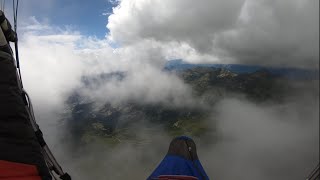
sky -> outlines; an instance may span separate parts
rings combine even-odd
[[[193,63],[230,63],[296,67],[318,69],[319,65],[319,0],[203,0],[199,3],[192,0],[117,0],[113,1],[101,0],[88,1],[82,0],[75,1],[67,0],[32,0],[24,1],[20,0],[18,26],[20,61],[24,86],[32,98],[37,119],[50,146],[64,166],[80,179],[86,179],[91,175],[100,176],[95,179],[104,179],[107,171],[111,179],[126,179],[130,174],[134,180],[147,176],[149,172],[142,168],[147,167],[141,163],[150,158],[153,162],[146,162],[150,168],[155,166],[160,157],[158,148],[165,151],[169,137],[149,137],[164,142],[142,152],[130,144],[106,154],[107,150],[96,148],[87,150],[84,157],[90,160],[94,159],[101,165],[95,174],[79,170],[79,165],[85,159],[70,159],[62,149],[59,139],[64,132],[61,123],[60,114],[65,111],[65,102],[70,93],[81,87],[81,77],[121,71],[127,73],[127,79],[121,82],[113,81],[95,89],[81,89],[88,98],[97,103],[111,102],[116,103],[130,99],[141,100],[145,103],[165,103],[179,105],[194,104],[189,87],[174,75],[162,71],[163,66],[168,59],[181,59]],[[219,179],[236,179],[240,176],[244,179],[302,179],[314,166],[313,160],[318,159],[319,125],[319,82],[312,82],[309,89],[283,104],[275,104],[258,105],[240,98],[229,97],[218,103],[213,112],[218,112],[216,118],[221,132],[228,140],[210,148],[199,148],[200,154],[209,173]],[[230,160],[234,162],[231,174],[227,171]],[[274,159],[279,160],[277,164],[280,168],[274,168]],[[7,16],[12,19],[10,9],[6,9]],[[148,137],[142,129],[140,135]],[[255,173],[242,173],[251,171],[255,167]],[[115,173],[121,167],[123,172]],[[137,163],[135,157],[142,161]],[[232,121],[237,118],[237,122]]]
[[[56,1],[52,0],[39,1],[35,0],[28,1],[19,1],[19,17],[20,21],[23,21],[29,17],[34,17],[40,21],[49,23],[53,26],[70,26],[79,31],[83,34],[90,36],[95,36],[99,38],[104,38],[108,32],[108,29],[106,28],[106,24],[108,20],[108,16],[112,11],[112,7],[116,6],[117,2],[108,0],[96,0],[92,1],[82,0],[77,1],[69,0],[60,0]],[[7,1],[6,4],[6,11],[12,11],[12,6],[11,2]]]

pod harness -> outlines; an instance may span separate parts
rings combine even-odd
[[[36,121],[31,100],[29,95],[24,89],[22,80],[19,59],[18,43],[17,32],[17,20],[19,0],[12,0],[13,4],[13,11],[14,25],[13,29],[3,13],[0,17],[0,23],[7,21],[5,29],[3,31],[6,36],[7,42],[14,42],[15,52],[14,54],[9,44],[4,50],[11,54],[11,55],[15,54],[15,61],[17,78],[18,86],[22,93],[22,97],[24,101],[27,112],[29,116],[30,122],[34,131],[41,148],[42,154],[51,175],[55,180],[61,179],[62,180],[71,180],[71,177],[66,173],[63,170],[55,158],[50,149],[43,138],[43,134],[38,125]],[[0,0],[0,7],[3,12],[5,6],[5,0]]]

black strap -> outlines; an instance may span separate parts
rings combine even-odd
[[[200,175],[202,179],[202,180],[206,180],[206,178],[203,174],[202,172],[196,164],[193,158],[192,154],[192,150],[193,150],[191,146],[188,144],[188,140],[186,139],[184,140],[186,145],[187,146],[189,155],[192,162],[197,171]]]
[[[8,28],[7,30],[2,29],[3,32],[5,36],[7,41],[10,42],[16,42],[17,40],[17,36],[16,32],[13,31],[12,28],[11,24],[9,22],[6,17],[4,13],[2,11],[2,14],[0,16],[0,25],[6,20]]]
[[[0,14],[0,24],[2,24],[5,19],[6,21],[6,18],[4,14],[4,13],[3,11],[1,16]]]
[[[42,131],[39,129],[36,131],[35,132],[36,136],[39,143],[41,147],[44,147],[46,144],[45,140],[44,140]]]
[[[60,176],[60,179],[63,180],[71,180],[71,176],[67,173],[63,174],[65,175]]]

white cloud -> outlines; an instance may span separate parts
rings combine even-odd
[[[146,47],[144,43],[115,49],[110,46],[107,39],[98,39],[94,37],[87,37],[82,35],[78,32],[67,28],[53,27],[48,24],[39,22],[34,19],[36,21],[30,21],[25,27],[21,27],[20,43],[19,44],[21,69],[24,85],[33,102],[36,118],[40,126],[49,145],[58,159],[66,169],[72,169],[71,173],[75,176],[82,174],[85,178],[90,172],[77,172],[77,167],[82,159],[71,160],[77,163],[70,164],[64,160],[70,160],[66,155],[67,147],[61,145],[60,139],[64,132],[64,123],[61,119],[61,114],[66,111],[64,104],[71,92],[78,88],[83,94],[98,104],[108,102],[115,103],[130,100],[137,100],[143,103],[170,103],[173,105],[187,106],[193,103],[190,97],[190,91],[183,82],[173,75],[166,74],[162,70],[164,56],[156,43],[150,43],[150,47]],[[127,76],[124,81],[111,81],[93,89],[88,89],[81,86],[81,76],[98,75],[102,73],[116,72],[117,71],[125,71]],[[100,170],[98,176],[102,177],[104,173]],[[142,171],[146,173],[143,169],[137,168],[137,170]],[[89,152],[94,152],[91,148]]]
[[[319,156],[319,147],[317,142],[319,141],[319,101],[313,96],[304,96],[299,95],[285,103],[268,105],[255,104],[251,102],[241,99],[227,98],[217,104],[215,117],[218,122],[214,124],[220,136],[221,140],[215,144],[199,148],[200,157],[203,161],[203,165],[208,168],[210,177],[221,179],[259,179],[263,180],[272,179],[302,179],[306,177],[318,162]]]
[[[44,100],[48,99],[48,102],[53,103],[61,103],[63,100],[63,93],[75,86],[78,81],[79,76],[81,75],[84,67],[80,61],[81,57],[74,52],[72,43],[74,39],[70,39],[66,42],[61,42],[60,38],[56,42],[54,38],[50,38],[43,36],[30,35],[23,40],[20,44],[21,66],[23,75],[23,79],[27,90],[30,90],[34,98],[38,98]]]
[[[160,44],[150,41],[146,47],[146,42],[136,44],[115,49],[111,47],[106,39],[98,39],[94,37],[87,37],[80,34],[79,32],[43,24],[34,19],[26,26],[22,28],[23,32],[20,38],[20,50],[22,73],[25,87],[40,108],[44,104],[57,107],[61,107],[69,93],[75,89],[80,87],[80,81],[82,76],[98,75],[102,73],[119,72],[117,71],[126,72],[127,78],[122,82],[115,82],[107,83],[103,86],[96,89],[82,89],[80,90],[93,100],[105,102],[109,100],[123,101],[129,99],[142,99],[146,102],[167,102],[170,100],[175,104],[190,104],[187,97],[190,95],[190,90],[185,86],[183,82],[173,75],[169,75],[161,70],[166,59]],[[31,28],[35,26],[36,24],[37,28]]]
[[[107,26],[110,30],[109,38],[124,46],[147,40],[159,42],[165,47],[171,47],[171,43],[186,44],[195,52],[191,53],[184,53],[181,56],[190,61],[194,61],[195,57],[199,58],[206,57],[207,61],[211,61],[216,62],[217,58],[221,63],[228,63],[232,62],[274,65],[293,66],[302,66],[311,67],[318,64],[319,14],[319,1],[305,1],[295,0],[291,1],[241,0],[224,1],[222,0],[206,0],[199,2],[188,0],[178,0],[174,1],[166,0],[122,0],[118,6],[113,10],[113,14],[109,16],[109,22]],[[182,49],[178,45],[175,49]]]

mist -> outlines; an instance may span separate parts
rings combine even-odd
[[[289,96],[283,103],[256,103],[240,96],[225,97],[214,106],[207,106],[212,109],[212,114],[206,123],[210,128],[216,130],[199,137],[193,137],[198,147],[198,155],[209,177],[213,179],[294,179],[302,179],[306,177],[318,162],[319,153],[319,120],[318,81],[310,84],[305,84],[299,93]],[[68,138],[60,136],[60,144],[56,150],[59,159],[76,179],[125,179],[129,178],[136,179],[145,179],[154,169],[166,154],[171,138],[162,126],[151,124],[147,120],[136,123],[132,130],[136,140],[120,140],[116,145],[108,144],[98,141],[90,142],[78,149],[69,148],[72,142],[68,142]]]
[[[318,163],[319,153],[319,149],[318,144],[319,138],[318,134],[319,130],[319,102],[312,97],[309,99],[299,99],[299,101],[290,101],[283,104],[260,105],[241,99],[228,98],[221,101],[217,108],[218,116],[217,115],[219,136],[221,136],[221,140],[216,144],[212,145],[209,149],[203,147],[199,150],[202,155],[204,166],[210,167],[209,173],[211,178],[224,179],[304,179],[310,173],[310,169]]]

